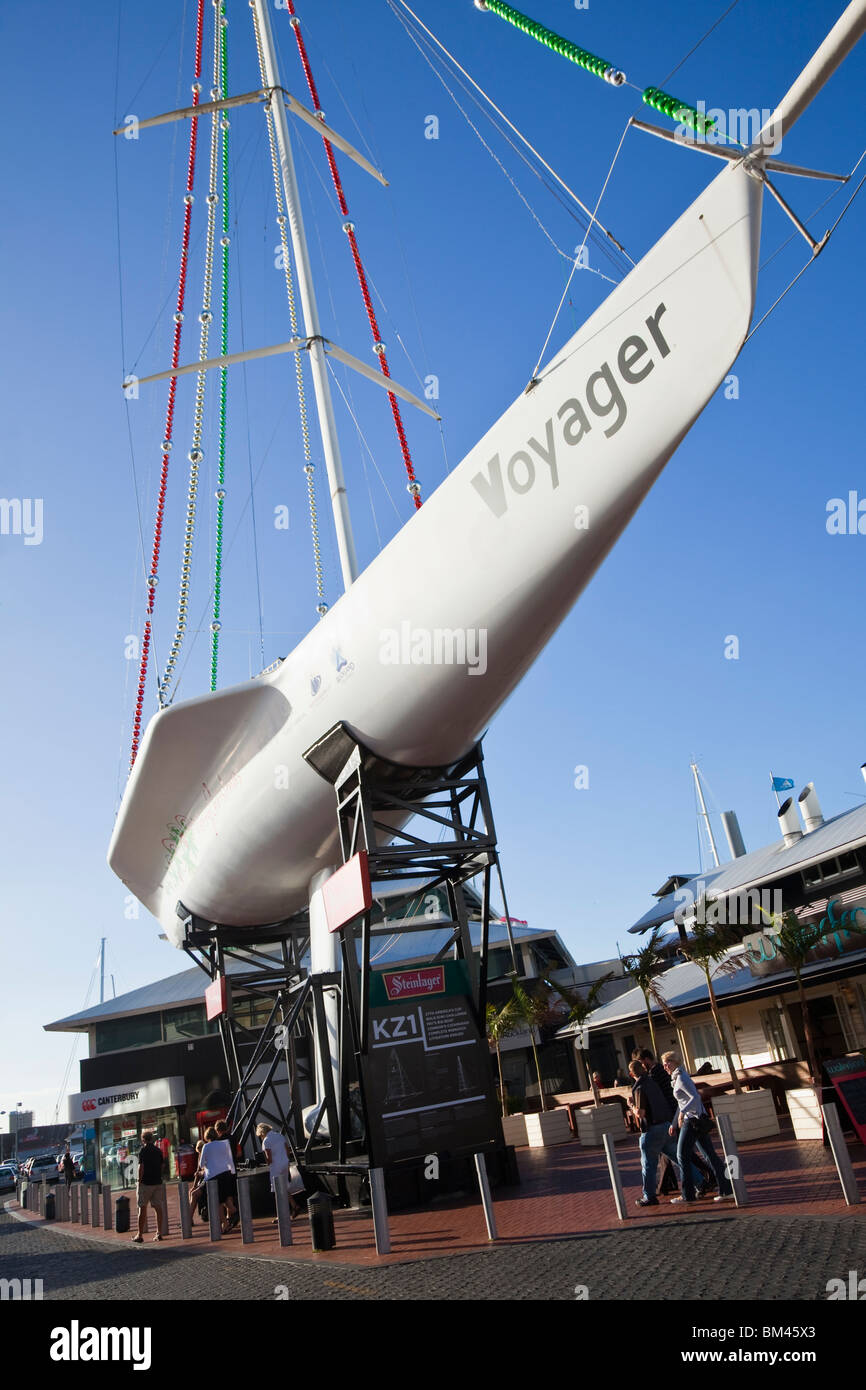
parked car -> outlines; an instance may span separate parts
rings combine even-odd
[[[25,1174],[29,1181],[42,1181],[44,1175],[48,1182],[56,1182],[58,1178],[57,1161],[54,1154],[44,1154],[29,1159],[25,1167]]]
[[[0,1168],[0,1191],[7,1191],[14,1190],[16,1186],[17,1180],[16,1174],[12,1167],[3,1164]]]

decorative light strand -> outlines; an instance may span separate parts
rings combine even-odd
[[[187,626],[199,472],[204,456],[201,446],[207,377],[207,370],[202,370],[197,373],[193,415],[192,441],[188,456],[190,462],[187,505],[182,551],[176,628],[159,691],[160,704],[165,705],[169,687],[174,677]],[[205,250],[200,327],[199,361],[205,361],[208,356],[209,331],[213,316],[211,307],[216,216],[219,195],[218,191],[220,112],[212,113]],[[216,0],[214,26],[214,47],[212,100],[221,101],[220,72],[221,30],[227,23]]]
[[[317,599],[317,612],[321,618],[329,610],[324,595],[324,582],[315,491],[315,467],[313,463],[301,357],[301,353],[293,353],[294,358],[308,504],[310,520]],[[265,102],[265,111],[277,211],[277,218],[292,337],[300,336],[287,231],[287,226],[274,124],[270,102]],[[262,87],[267,87],[267,77],[257,13],[253,7],[252,12]]]
[[[157,585],[169,461],[172,442],[177,379],[173,376],[169,382],[162,453],[162,458],[150,569],[147,582],[148,592],[140,659],[139,677],[131,747],[130,770],[134,764],[140,744],[143,704],[152,634],[152,623]],[[184,195],[184,212],[171,363],[173,368],[178,367],[184,309],[196,158],[198,117],[193,117],[190,122],[190,131],[186,187]],[[204,15],[204,0],[198,0],[197,11],[193,92],[193,105],[199,105]]]
[[[473,0],[477,9],[495,14],[548,48],[609,83],[618,87],[627,81],[625,73],[610,64],[499,0]],[[642,93],[642,102],[678,123],[687,125],[699,134],[705,134],[715,124],[715,120],[691,105],[658,88],[649,86]]]
[[[385,377],[390,378],[390,371],[375,312],[357,242],[354,224],[349,218],[349,211],[331,142],[322,136],[330,172],[342,216],[346,219],[342,226],[347,236],[358,282],[373,338],[373,347],[378,359],[380,370]],[[408,479],[407,488],[411,495],[416,509],[421,507],[421,487],[416,478],[398,400],[392,392],[387,394]],[[301,61],[316,115],[325,120],[301,30],[301,22],[295,11],[294,0],[284,0],[295,35]]]
[[[221,601],[223,529],[224,518],[227,381],[227,367],[220,367],[218,442],[214,555],[213,608],[211,627],[211,690],[215,691],[217,686]],[[225,358],[228,348],[229,224],[229,135],[230,123],[223,111],[220,122],[222,137],[222,197],[221,320],[220,353]],[[227,27],[221,22],[218,27],[220,47],[220,67],[219,82],[224,98],[228,97],[227,40]],[[221,21],[224,17],[224,6],[220,2],[218,12]]]

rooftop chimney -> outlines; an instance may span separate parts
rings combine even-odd
[[[778,813],[779,826],[783,835],[785,847],[789,847],[796,843],[803,835],[792,797],[788,797],[780,807]]]
[[[741,857],[747,853],[735,811],[726,811],[721,814],[722,823],[732,858]]]
[[[809,782],[800,793],[798,798],[805,827],[807,833],[817,829],[825,822],[813,783]]]

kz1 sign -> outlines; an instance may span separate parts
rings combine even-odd
[[[364,1062],[364,1083],[371,1159],[375,1167],[443,1152],[477,1151],[492,1145],[501,1134],[493,1090],[489,1047],[481,1036],[470,1001],[467,972],[463,962],[447,962],[441,965],[374,976],[371,982],[370,1047]]]

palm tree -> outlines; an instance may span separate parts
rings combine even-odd
[[[550,1017],[550,994],[548,986],[543,982],[541,992],[531,995],[522,984],[517,973],[513,972],[510,976],[512,983],[513,993],[511,1002],[517,1019],[528,1028],[538,1082],[542,1113],[546,1110],[546,1104],[539,1058],[535,1040],[535,1029],[543,1025]]]
[[[811,1080],[815,1087],[820,1086],[820,1069],[815,1050],[809,1010],[805,994],[802,971],[813,951],[826,940],[823,918],[809,923],[801,921],[792,909],[780,914],[771,914],[761,909],[770,924],[776,953],[791,969],[795,977],[799,998]],[[846,929],[862,934],[865,930],[852,919],[845,923]]]
[[[620,960],[624,971],[634,982],[644,995],[647,1017],[653,1052],[657,1057],[658,1051],[651,1009],[659,1009],[670,1024],[676,1027],[676,1019],[669,1007],[656,981],[657,968],[664,963],[660,949],[666,934],[660,924],[654,928],[638,952],[623,956],[620,952]]]
[[[736,1094],[740,1094],[742,1089],[725,1034],[713,983],[713,976],[736,974],[748,964],[745,952],[730,955],[733,940],[730,933],[719,925],[711,924],[706,921],[706,912],[699,910],[691,927],[691,934],[683,939],[678,953],[700,967],[704,974],[707,984],[710,1006],[716,1030],[719,1036]]]
[[[501,1050],[500,1046],[502,1039],[511,1035],[519,1029],[520,1021],[517,1016],[513,996],[499,1008],[491,1002],[486,1005],[486,1033],[495,1048],[499,1077],[499,1088],[503,1119],[507,1114],[507,1098],[502,1068]]]
[[[584,1023],[597,1007],[603,986],[616,977],[612,971],[595,981],[585,993],[559,984],[554,985],[546,979],[545,984],[558,993],[569,1007],[569,1011],[566,1022],[570,1024],[576,1024],[582,1035]],[[587,1055],[581,1044],[580,1052],[593,1095],[595,1105],[600,1107],[601,1101],[591,1074]]]

